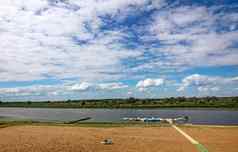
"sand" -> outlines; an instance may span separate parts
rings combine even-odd
[[[87,127],[51,126],[43,125],[41,126],[28,125],[24,126],[13,126],[4,128],[0,128],[0,152],[198,152],[195,146],[189,142],[186,138],[179,133],[172,127],[112,127],[106,128],[98,127]],[[183,130],[201,143],[211,152],[226,152],[224,151],[234,152],[238,152],[238,128],[224,128],[202,127],[181,127]],[[112,145],[104,145],[99,143],[106,138],[110,138],[114,141]]]
[[[238,127],[190,127],[183,127],[182,129],[188,134],[205,146],[209,151],[210,152],[238,152]]]
[[[173,128],[169,127],[127,127],[105,128],[97,128],[75,127],[44,126],[14,126],[0,129],[0,151],[3,152],[72,152],[196,152],[196,148],[191,144],[182,136],[176,132]],[[112,138],[114,144],[110,145],[104,145],[99,142],[106,138]]]

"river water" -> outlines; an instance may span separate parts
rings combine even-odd
[[[0,108],[0,120],[31,120],[49,122],[62,122],[76,120],[86,117],[90,117],[93,119],[87,120],[93,122],[121,122],[123,117],[152,117],[171,118],[175,118],[181,116],[189,116],[189,123],[196,124],[205,124],[234,125],[238,125],[238,110],[220,109],[161,109],[63,109],[59,108],[55,109],[43,108]]]

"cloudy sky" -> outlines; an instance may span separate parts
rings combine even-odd
[[[238,0],[195,0],[191,1],[185,0],[3,0],[0,3],[0,100],[45,100],[98,98],[141,97],[200,96],[214,95],[221,96],[238,95]]]

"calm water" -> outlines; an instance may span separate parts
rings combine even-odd
[[[68,121],[80,119],[84,117],[93,117],[88,121],[105,122],[115,122],[122,121],[121,118],[126,117],[152,117],[150,116],[165,118],[174,118],[179,116],[183,116],[185,115],[190,117],[189,123],[198,124],[220,124],[227,125],[238,124],[238,110],[231,110],[209,109],[58,109],[36,108],[0,108],[0,120],[5,118],[24,119],[29,119],[39,121]]]

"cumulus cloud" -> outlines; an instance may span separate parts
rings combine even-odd
[[[208,91],[219,91],[221,86],[227,85],[231,85],[238,84],[238,82],[237,77],[228,77],[210,76],[202,75],[198,74],[195,74],[188,76],[183,79],[181,85],[180,83],[180,87],[176,90],[179,91],[183,91],[187,88],[189,87],[193,87],[197,88],[198,91],[203,91],[201,92]]]
[[[5,0],[0,3],[0,32],[1,49],[0,56],[5,57],[0,59],[0,77],[1,81],[24,81],[42,79],[50,77],[61,79],[75,77],[85,80],[106,79],[112,79],[116,80],[127,76],[127,74],[148,69],[154,71],[158,70],[168,72],[174,69],[181,70],[197,66],[214,66],[237,65],[237,49],[235,46],[238,36],[237,13],[232,11],[228,13],[223,10],[225,6],[215,7],[209,7],[201,5],[171,6],[165,1],[161,0],[157,1],[143,0],[112,0],[106,1],[88,0],[87,2],[83,0],[68,0],[64,1],[46,0]],[[121,23],[119,29],[116,25],[104,26],[107,20],[111,23],[126,20],[128,16],[138,16],[140,12],[144,13],[154,9],[155,11],[149,15],[147,23],[135,22],[135,26],[130,27]],[[142,42],[136,45],[138,49],[131,49],[126,47],[128,38],[133,42],[132,34],[137,34],[137,38]],[[143,59],[143,63],[137,64],[132,68],[123,65],[123,60],[129,60],[131,63]],[[154,57],[152,59],[142,55],[146,53]],[[3,66],[6,62],[8,67]],[[105,22],[104,17],[108,17]]]
[[[148,78],[144,80],[140,80],[136,85],[137,88],[141,91],[143,91],[147,89],[147,88],[160,86],[160,85],[164,84],[164,79],[159,79],[161,78],[158,79],[154,79]]]
[[[98,89],[105,90],[112,90],[119,89],[123,89],[128,87],[128,85],[126,85],[120,82],[117,82],[113,83],[103,83],[98,85]]]
[[[205,87],[201,86],[197,88],[199,90],[197,91],[203,92],[212,91],[216,92],[214,91],[218,91],[221,89],[218,87]]]
[[[217,78],[209,77],[197,74],[193,74],[193,75],[188,76],[183,79],[182,82],[181,86],[178,89],[178,91],[182,91],[186,88],[191,85],[198,86],[203,86],[214,85],[215,82],[216,84]]]
[[[92,86],[93,85],[87,82],[83,82],[79,84],[75,84],[70,87],[70,90],[75,91],[85,91],[91,88]]]
[[[113,90],[132,87],[121,83],[119,81],[140,79],[159,75],[170,76],[195,67],[221,67],[238,65],[238,53],[237,49],[238,39],[238,23],[237,4],[230,6],[220,4],[208,6],[204,3],[197,5],[180,4],[180,1],[149,0],[54,0],[5,0],[0,2],[0,82],[30,81],[39,80],[47,82],[48,79],[61,80],[72,80],[80,83],[56,85],[63,91],[59,92],[57,89],[50,87],[44,89],[55,95],[65,92],[76,92],[87,91],[92,89],[99,90]],[[178,90],[184,90],[190,86],[197,86],[197,89],[201,91],[209,90],[214,91],[219,91],[218,80],[225,80],[229,85],[236,80],[228,80],[228,78],[198,75],[194,75],[184,79],[181,86]],[[162,80],[147,79],[138,82],[137,88],[142,91],[147,88],[163,84]],[[31,88],[26,87],[6,88],[2,88],[1,92],[5,91],[11,94],[19,92],[31,92]]]
[[[96,83],[82,82],[80,83],[67,83],[59,85],[35,85],[23,87],[5,88],[0,88],[0,95],[3,96],[10,96],[8,97],[15,96],[51,96],[68,95],[76,93],[77,94],[78,93],[94,91],[102,91],[104,92],[111,91],[115,90],[124,89],[128,87],[129,86],[120,82],[102,83]]]
[[[87,80],[93,80],[96,78],[105,79],[109,79],[110,74],[115,73],[110,79],[117,79],[121,77],[122,70],[121,60],[137,56],[141,53],[135,50],[131,50],[124,48],[120,45],[119,40],[124,34],[120,31],[114,31],[113,28],[103,32],[99,29],[104,22],[99,17],[106,15],[113,15],[130,6],[138,7],[147,1],[100,1],[92,0],[88,1],[74,0],[63,1],[41,0],[31,0],[27,1],[21,0],[7,0],[0,2],[0,39],[1,43],[0,62],[0,68],[1,72],[0,77],[1,81],[25,81],[43,79],[50,77],[59,78],[68,78],[75,77]],[[4,67],[4,63],[8,63],[8,68]]]
[[[120,82],[104,83],[100,83],[96,84],[85,82],[81,82],[83,83],[75,84],[69,87],[69,90],[76,91],[88,91],[90,89],[96,90],[98,91],[100,90],[107,91],[121,89],[126,88],[129,86],[127,85],[126,85]]]
[[[54,94],[58,94],[56,93],[64,90],[64,86],[58,85],[34,85],[32,86],[21,87],[7,88],[0,88],[0,95],[5,96],[45,96]]]
[[[182,6],[169,7],[155,13],[152,17],[152,22],[148,26],[148,31],[152,34],[141,36],[145,43],[151,44],[149,48],[153,54],[157,53],[161,55],[153,60],[142,65],[142,71],[146,68],[155,71],[158,69],[165,71],[169,69],[181,71],[190,68],[196,67],[237,65],[238,63],[236,59],[238,56],[236,44],[238,43],[237,39],[238,35],[237,26],[237,19],[234,14],[238,15],[237,12],[231,13],[228,13],[224,11],[225,6],[215,7],[209,7],[201,5],[200,6],[192,5]],[[160,42],[159,47],[155,42]],[[229,10],[232,12],[232,8]]]

